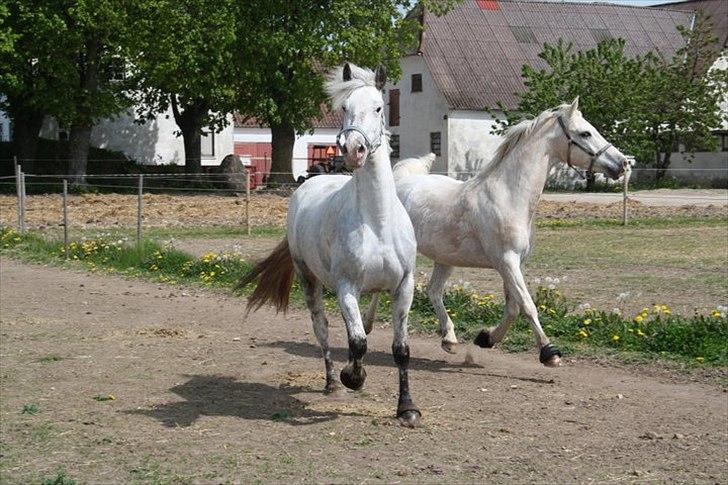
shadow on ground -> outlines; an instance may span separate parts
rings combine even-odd
[[[332,420],[342,416],[359,416],[355,413],[320,412],[306,408],[305,403],[294,397],[294,394],[312,391],[308,388],[296,386],[285,386],[275,387],[262,383],[241,382],[232,377],[203,375],[190,376],[188,381],[169,390],[185,399],[185,401],[164,404],[150,409],[123,411],[127,414],[150,416],[169,427],[189,427],[202,416],[228,416],[251,420],[269,420],[285,422],[291,425],[308,425]]]

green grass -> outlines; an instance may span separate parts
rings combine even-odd
[[[556,345],[575,353],[589,353],[595,350],[643,355],[703,365],[728,365],[728,321],[724,311],[714,311],[709,315],[680,316],[661,306],[646,309],[634,316],[625,316],[592,309],[578,311],[573,304],[556,290],[540,287],[536,293],[541,323]],[[91,270],[141,277],[170,284],[187,283],[230,289],[250,268],[250,264],[235,255],[210,253],[199,257],[145,239],[140,249],[113,238],[99,236],[71,242],[67,260],[61,243],[37,233],[20,234],[4,227],[0,231],[0,252],[29,260],[60,264],[79,264]],[[498,324],[504,307],[490,295],[484,295],[456,286],[445,293],[445,305],[455,323],[457,335],[462,339],[472,338],[481,328]],[[596,249],[595,260],[584,264],[598,268],[610,261],[609,242],[586,237],[576,241],[567,231],[565,244],[573,253],[550,255],[558,261],[558,257],[570,259],[575,254],[583,254],[579,247]],[[410,320],[414,328],[430,332],[436,331],[438,324],[424,289],[418,286],[415,291]],[[506,350],[520,351],[532,348],[533,338],[529,327],[520,320],[515,324],[503,346]],[[389,318],[389,297],[384,294],[380,301],[379,314],[384,321]],[[303,300],[299,284],[294,284],[291,301],[300,306]],[[326,309],[337,311],[336,297],[328,291],[325,298]],[[685,249],[678,244],[673,253],[663,251],[655,258],[672,258]],[[703,254],[694,256],[697,262],[714,260],[716,255]],[[624,245],[630,238],[620,238]],[[368,303],[365,297],[362,307]]]

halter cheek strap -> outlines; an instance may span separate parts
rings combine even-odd
[[[351,131],[354,131],[360,134],[364,139],[365,145],[368,151],[368,155],[372,154],[382,145],[382,138],[384,135],[384,118],[382,115],[381,120],[381,128],[379,136],[376,140],[372,141],[360,126],[351,124],[343,126],[336,136],[336,143],[342,153],[346,153],[345,147],[341,140],[341,135]]]
[[[572,145],[575,145],[591,157],[590,163],[587,171],[591,172],[595,163],[613,144],[608,143],[598,151],[594,152],[589,148],[573,137],[567,128],[562,116],[559,116],[557,119],[568,141],[567,158],[566,164],[577,173],[583,180],[587,177],[571,163],[571,153]]]

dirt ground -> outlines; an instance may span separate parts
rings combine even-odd
[[[534,352],[508,355],[496,350],[471,350],[475,364],[463,365],[466,347],[456,355],[444,355],[436,338],[412,337],[411,385],[414,398],[423,411],[424,426],[414,430],[399,427],[393,417],[396,404],[397,374],[390,352],[391,330],[377,328],[369,339],[368,378],[363,391],[323,396],[323,365],[307,316],[297,310],[283,316],[264,309],[242,322],[244,300],[193,288],[182,288],[2,260],[0,267],[1,322],[0,327],[0,481],[4,483],[36,483],[62,470],[81,483],[219,483],[223,482],[426,483],[560,483],[625,482],[726,483],[728,436],[728,394],[717,385],[667,373],[645,373],[636,368],[617,368],[569,358],[559,370],[541,367]],[[332,341],[339,370],[346,355],[341,318],[332,316]],[[38,414],[21,414],[24,404],[37,404]],[[115,396],[115,400],[97,401],[94,396]]]
[[[244,224],[245,218],[245,197],[211,195],[190,195],[145,194],[144,199],[144,226],[173,226],[196,225],[208,226]],[[630,203],[630,213],[632,217],[671,217],[676,216],[723,217],[728,216],[728,192],[719,189],[693,191],[686,189],[678,191],[640,191]],[[86,194],[69,197],[69,224],[73,227],[135,227],[137,214],[137,197],[133,195],[107,194]],[[546,194],[540,203],[538,217],[547,219],[600,218],[622,218],[622,204],[618,194]],[[284,225],[289,198],[269,193],[256,193],[251,198],[250,209],[251,225],[256,226]],[[26,219],[29,228],[57,227],[62,222],[62,200],[60,195],[27,196]],[[17,221],[17,198],[9,195],[0,195],[0,224],[14,225]]]

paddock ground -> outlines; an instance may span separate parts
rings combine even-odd
[[[0,481],[4,483],[37,483],[62,471],[80,483],[220,483],[229,482],[436,483],[546,483],[637,482],[725,483],[728,410],[726,390],[713,380],[649,368],[623,367],[569,358],[563,368],[547,369],[538,364],[536,352],[517,354],[462,348],[457,356],[442,353],[437,338],[412,337],[412,394],[424,413],[424,426],[415,430],[400,428],[392,417],[396,405],[397,373],[390,354],[391,330],[378,328],[371,337],[366,361],[369,376],[363,391],[323,396],[323,365],[306,315],[297,309],[283,316],[264,309],[242,322],[244,300],[197,288],[181,288],[3,260],[0,266],[1,317],[0,338]],[[331,316],[332,340],[339,369],[346,356],[344,331],[340,318]],[[36,403],[38,414],[21,414],[23,406]],[[474,357],[472,366],[462,363],[468,352]],[[112,394],[115,400],[97,401],[92,398]]]

